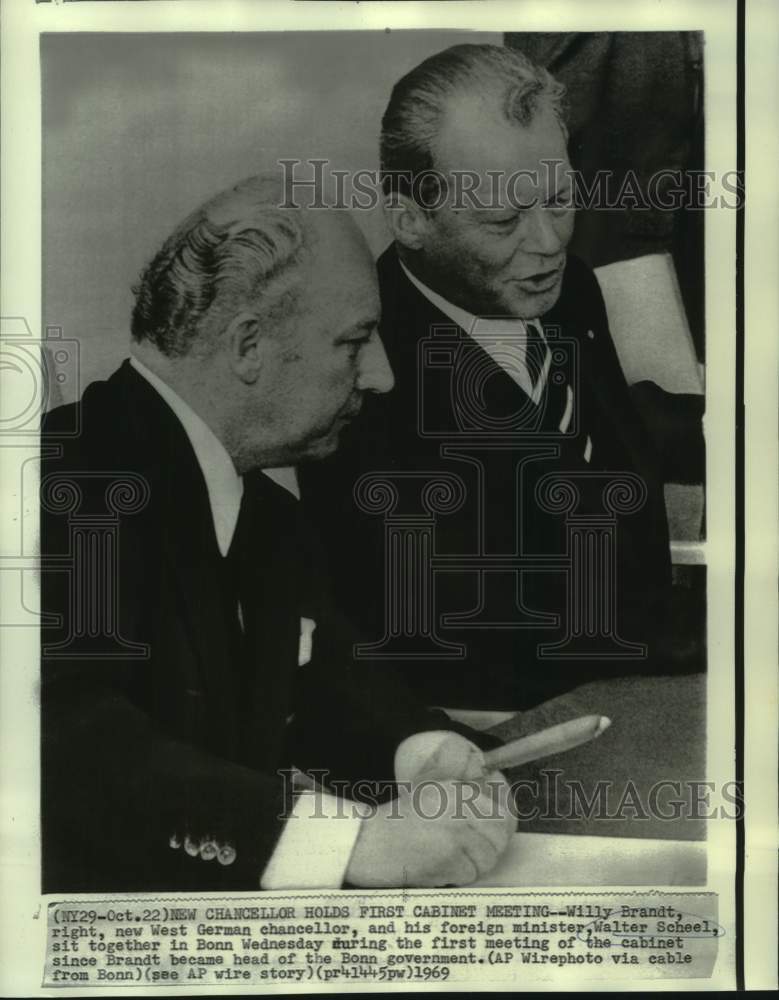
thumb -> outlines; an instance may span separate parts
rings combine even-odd
[[[477,747],[465,738],[457,734],[449,734],[435,749],[425,762],[421,773],[434,773],[463,780],[468,779],[478,780],[482,775],[483,755]]]

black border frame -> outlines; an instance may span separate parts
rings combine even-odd
[[[742,188],[736,215],[735,318],[736,341],[735,347],[735,541],[734,606],[734,677],[735,745],[735,778],[739,788],[743,788],[744,776],[745,710],[744,604],[745,600],[745,427],[744,404],[744,269],[745,225],[744,197],[746,189],[745,158],[745,0],[736,0],[736,58],[736,82],[737,110],[736,114],[737,170]],[[736,819],[735,918],[736,956],[736,991],[745,991],[744,905],[745,847],[745,825],[742,807]]]

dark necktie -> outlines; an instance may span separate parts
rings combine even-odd
[[[260,472],[244,476],[244,489],[235,530],[225,561],[227,572],[231,618],[240,628],[241,698],[251,696],[261,662],[275,634],[282,626],[274,610],[281,597],[291,589],[284,571],[293,560],[293,555],[286,547],[299,540],[297,517],[298,501]]]
[[[552,365],[538,392],[539,382],[542,378],[549,349],[544,338],[539,331],[537,322],[527,321],[525,324],[527,333],[525,362],[527,371],[532,383],[534,396],[541,411],[539,420],[536,425],[538,432],[560,434],[569,398],[567,372],[557,372]]]
[[[257,665],[256,656],[258,646],[256,605],[257,599],[256,577],[253,571],[252,554],[257,552],[255,536],[258,528],[257,498],[247,478],[244,482],[244,488],[235,529],[226,560],[227,577],[225,590],[226,610],[234,637],[236,694],[239,715],[243,715],[251,703]]]
[[[244,476],[244,492],[234,535],[225,563],[232,600],[232,632],[236,641],[235,669],[233,679],[236,700],[237,740],[243,761],[276,761],[284,741],[284,729],[293,699],[302,609],[302,564],[298,501],[263,473],[257,472]]]
[[[580,407],[581,402],[577,395],[578,386],[573,384],[573,373],[570,364],[559,366],[553,363],[550,367],[539,398],[541,413],[537,427],[539,431],[556,435],[563,435],[561,442],[566,450],[570,448],[577,457],[590,464],[592,452],[592,443],[588,432],[587,421]],[[537,384],[533,369],[542,374],[548,348],[538,331],[535,323],[529,322],[525,324],[528,332],[526,354],[526,364],[535,388]],[[566,358],[566,351],[561,354]]]

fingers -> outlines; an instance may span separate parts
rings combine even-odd
[[[496,811],[491,798],[481,795],[473,805],[483,807],[481,812],[465,810],[448,818],[446,822],[446,839],[448,846],[442,872],[447,884],[463,885],[474,881],[493,869],[506,848],[510,835],[510,831],[501,812]]]
[[[450,853],[426,876],[421,884],[425,887],[459,886],[474,882],[478,877],[479,871],[477,866],[463,846],[452,845]]]
[[[464,765],[462,776],[464,780],[481,781],[484,776],[483,767],[484,769],[484,756],[481,750],[474,745]]]
[[[418,786],[412,801],[421,818],[432,819],[447,817],[452,821],[461,823],[479,831],[488,838],[498,852],[503,851],[516,826],[516,820],[510,808],[510,789],[504,777],[495,771],[487,781],[452,781],[442,782],[430,780]]]
[[[364,820],[349,863],[348,880],[359,886],[414,885],[428,887],[469,884],[492,870],[505,849],[515,823],[507,809],[510,788],[504,778],[495,771],[487,781],[429,780],[416,786],[413,793],[402,792],[392,811],[382,808],[370,819]]]
[[[495,819],[473,819],[470,823],[470,828],[490,843],[497,856],[503,853],[507,846],[512,835],[513,829],[502,816]]]
[[[491,809],[489,815],[495,818],[499,817],[508,818],[515,821],[514,804],[512,789],[504,775],[498,771],[493,771],[486,775],[482,782],[483,794],[489,800]]]
[[[478,780],[482,774],[483,755],[477,747],[458,734],[449,734],[439,743],[434,752],[427,758],[417,777],[434,777]]]
[[[471,828],[489,841],[498,856],[504,851],[516,827],[516,820],[511,810],[510,789],[505,779],[498,772],[494,772],[479,785],[480,793],[469,806],[467,814]]]
[[[462,849],[476,869],[476,878],[487,873],[494,868],[499,856],[499,850],[490,838],[479,829],[470,828],[468,837],[462,845]]]
[[[449,855],[437,876],[439,884],[463,885],[473,882],[493,869],[499,859],[501,852],[489,837],[479,829],[468,826],[461,829]]]

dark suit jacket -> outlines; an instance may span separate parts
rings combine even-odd
[[[255,889],[281,832],[292,797],[291,786],[276,774],[278,768],[325,769],[337,780],[392,779],[394,750],[404,737],[422,729],[451,728],[446,716],[427,713],[397,685],[389,691],[370,686],[350,658],[351,640],[328,605],[314,547],[300,513],[300,505],[260,473],[244,481],[257,506],[248,555],[256,600],[251,612],[258,637],[254,672],[243,672],[233,579],[218,548],[204,479],[183,427],[155,390],[126,363],[107,381],[91,384],[80,402],[49,413],[43,433],[42,510],[42,556],[63,558],[60,569],[43,573],[44,612],[61,620],[42,631],[42,815],[44,891],[85,890]],[[211,838],[236,850],[232,865],[200,860],[169,846],[170,837]],[[315,619],[314,656],[309,665],[298,667],[299,626],[302,615]],[[100,531],[113,564],[99,561]],[[67,436],[76,420],[81,433]]]
[[[649,438],[632,404],[608,328],[604,304],[595,277],[577,258],[569,256],[560,300],[542,320],[550,346],[560,345],[553,364],[573,386],[578,413],[568,437],[550,437],[548,419],[533,425],[535,406],[494,360],[438,310],[404,276],[392,246],[378,262],[383,314],[381,333],[397,381],[392,393],[367,399],[363,413],[345,436],[338,453],[318,468],[308,467],[302,480],[304,496],[327,541],[339,599],[374,641],[383,635],[385,608],[385,541],[382,517],[366,513],[348,500],[359,477],[366,472],[448,472],[461,478],[467,497],[459,510],[436,516],[435,553],[563,555],[567,546],[565,519],[540,509],[533,491],[547,473],[574,473],[582,487],[582,505],[597,513],[601,486],[589,485],[582,473],[638,475],[646,487],[646,501],[638,512],[617,518],[617,571],[618,631],[623,640],[647,645],[647,659],[586,659],[569,662],[539,659],[538,644],[560,640],[566,597],[564,572],[511,573],[480,574],[464,569],[436,573],[436,620],[440,639],[466,645],[465,658],[411,659],[398,665],[430,704],[509,709],[527,706],[598,675],[659,669],[656,653],[670,582],[670,563],[663,495]],[[531,413],[530,423],[521,416],[518,432],[484,433],[469,416],[476,407],[486,413],[488,429],[514,413]],[[519,468],[516,458],[527,444],[547,451]],[[448,622],[442,615],[474,611],[473,627]],[[520,607],[558,617],[556,626],[521,612]],[[595,444],[590,465],[582,459],[588,433]]]

